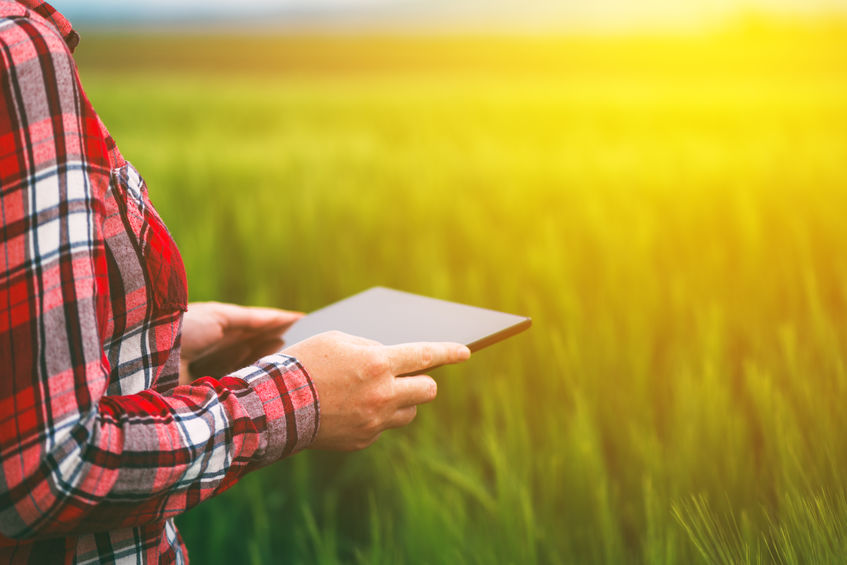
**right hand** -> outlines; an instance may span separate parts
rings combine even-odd
[[[405,426],[415,418],[417,405],[434,400],[438,387],[431,377],[425,375],[397,376],[417,373],[436,366],[464,361],[470,357],[470,351],[466,346],[456,343],[424,342],[385,346],[371,340],[333,331],[314,336],[283,350],[282,353],[296,357],[310,375],[317,390],[320,404],[320,428],[312,448],[352,451],[365,448],[373,443],[385,429]]]

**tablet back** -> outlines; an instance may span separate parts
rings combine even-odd
[[[287,346],[325,331],[335,330],[372,339],[387,345],[423,341],[450,341],[464,344],[475,351],[526,329],[532,324],[529,318],[413,294],[382,287],[374,287],[308,314],[293,325],[283,336]]]

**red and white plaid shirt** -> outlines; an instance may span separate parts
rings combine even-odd
[[[66,20],[49,5],[35,0],[0,1],[0,467],[0,562],[185,562],[187,555],[172,518],[234,484],[245,473],[303,449],[314,440],[318,425],[318,397],[309,375],[295,359],[277,353],[220,380],[204,377],[187,386],[178,386],[179,347],[182,316],[188,302],[184,268],[175,244],[149,200],[144,181],[119,152],[82,91],[71,52],[79,39]]]

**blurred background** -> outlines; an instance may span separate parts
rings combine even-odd
[[[139,169],[184,255],[192,297],[310,310],[377,284],[534,317],[531,331],[477,354],[467,365],[438,369],[439,398],[407,429],[386,433],[374,447],[356,454],[306,452],[255,473],[231,490],[177,519],[193,560],[198,563],[841,563],[847,561],[847,325],[847,9],[843,1],[762,0],[693,2],[601,0],[590,2],[312,0],[168,1],[55,0],[83,35],[76,57],[89,96],[128,159]]]

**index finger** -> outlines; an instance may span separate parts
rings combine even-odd
[[[417,342],[386,346],[386,350],[391,370],[394,375],[402,375],[418,373],[434,367],[450,363],[455,363],[467,360],[470,356],[470,351],[465,345],[449,342]]]

